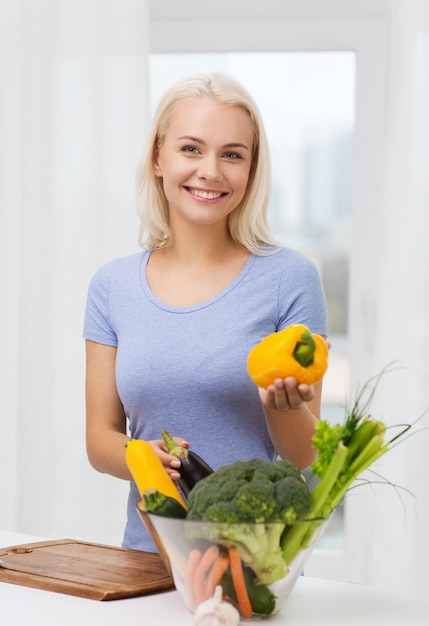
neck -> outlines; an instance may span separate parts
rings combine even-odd
[[[224,259],[229,254],[234,251],[240,250],[240,248],[232,239],[229,234],[225,225],[220,228],[215,225],[204,226],[196,225],[198,226],[189,225],[189,227],[182,229],[174,229],[169,240],[164,249],[171,258],[175,258],[179,262],[183,262],[199,260],[199,262],[213,262],[219,259]]]

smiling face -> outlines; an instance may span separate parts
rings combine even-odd
[[[154,163],[154,173],[163,179],[163,188],[168,201],[171,221],[179,218],[197,224],[212,224],[227,220],[228,216],[242,200],[246,190],[252,162],[252,152],[254,133],[251,121],[246,112],[239,107],[220,104],[208,98],[192,98],[183,101],[173,114],[163,141],[159,147]]]

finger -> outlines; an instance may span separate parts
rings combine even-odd
[[[276,408],[275,404],[274,389],[271,385],[270,387],[266,388],[259,388],[259,393],[261,402],[264,407],[269,408]]]
[[[164,440],[153,440],[150,442],[156,453],[160,459],[164,467],[167,471],[171,470],[175,470],[181,467],[181,462],[178,458],[171,454],[166,450]]]
[[[178,437],[173,437],[174,441],[176,442],[178,446],[186,448],[189,448],[190,445],[188,441],[182,438]]]
[[[311,385],[302,384],[298,385],[298,391],[301,397],[304,402],[308,402],[312,400],[314,397],[314,387]]]
[[[284,383],[285,391],[289,404],[291,408],[296,409],[300,407],[303,401],[303,397],[301,395],[297,381],[293,378],[289,377],[283,380]]]
[[[279,410],[283,411],[287,410],[292,407],[286,390],[285,383],[282,379],[276,379],[273,386],[274,390],[274,399],[275,407]]]
[[[166,468],[166,470],[170,478],[174,481],[176,481],[180,479],[181,477],[180,473],[177,470],[169,468]]]

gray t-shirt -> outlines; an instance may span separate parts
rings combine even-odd
[[[314,333],[327,335],[327,310],[319,275],[313,263],[300,253],[285,247],[269,256],[250,255],[245,267],[231,284],[216,296],[195,306],[181,307],[166,305],[154,296],[147,282],[145,269],[151,251],[146,251],[112,261],[97,271],[90,284],[85,317],[84,338],[117,347],[116,374],[118,391],[127,417],[131,436],[140,439],[160,439],[163,430],[167,430],[174,436],[182,436],[190,442],[191,448],[206,460],[214,469],[239,459],[246,460],[252,458],[275,459],[275,451],[268,435],[257,389],[247,374],[246,361],[250,349],[265,336],[293,324],[305,324]],[[135,485],[131,482],[128,506],[128,517],[123,546],[129,548],[155,551],[154,547],[137,514],[135,506],[139,498]]]

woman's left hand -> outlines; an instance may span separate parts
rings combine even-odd
[[[288,377],[284,379],[279,378],[275,380],[273,384],[266,388],[258,388],[259,394],[262,404],[265,408],[274,409],[285,412],[291,409],[297,409],[314,398],[314,390],[312,385],[302,384],[298,384],[295,378]]]

